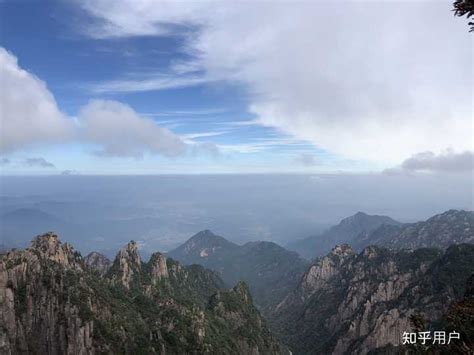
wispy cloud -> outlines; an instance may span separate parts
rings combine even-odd
[[[220,136],[228,133],[228,131],[209,131],[207,132],[200,132],[184,134],[181,135],[182,139],[186,141],[193,140],[198,138],[202,138]]]
[[[65,170],[61,171],[60,175],[68,176],[73,175],[78,175],[80,174],[77,170],[71,169],[67,170]]]
[[[167,75],[160,75],[149,78],[140,78],[144,75],[139,75],[139,77],[134,78],[105,81],[80,85],[85,89],[95,94],[114,94],[119,93],[142,92],[176,89],[201,85],[212,81],[203,76],[189,76]]]
[[[265,138],[259,137],[261,138],[256,138],[247,143],[225,144],[218,144],[219,149],[224,152],[231,153],[258,153],[275,149],[287,151],[293,151],[293,149],[305,151],[312,147],[307,142],[301,141],[296,139],[284,137]]]
[[[185,110],[173,110],[167,111],[149,112],[139,113],[143,116],[159,117],[164,116],[164,117],[171,116],[171,117],[178,116],[203,116],[221,114],[228,111],[224,108],[210,108],[208,109]]]
[[[34,157],[36,158],[28,158],[24,160],[24,165],[28,166],[29,167],[50,168],[55,168],[55,165],[52,163],[43,158],[39,157]]]
[[[261,124],[259,121],[255,120],[243,120],[241,121],[235,121],[219,122],[219,124],[223,125],[234,126],[238,126],[236,127],[243,126],[261,126]]]

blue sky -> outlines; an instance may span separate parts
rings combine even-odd
[[[1,170],[3,174],[58,174],[62,173],[105,174],[327,172],[433,171],[440,170],[466,171],[472,168],[472,116],[470,100],[472,69],[471,41],[464,21],[453,18],[449,6],[434,2],[427,17],[422,3],[391,2],[385,4],[350,2],[342,9],[328,3],[267,3],[124,1],[59,1],[1,1],[0,8],[3,79],[2,122]]]

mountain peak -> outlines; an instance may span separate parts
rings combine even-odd
[[[206,229],[199,232],[192,236],[189,240],[201,240],[205,241],[210,240],[224,238],[215,234],[210,230],[208,229]]]
[[[36,236],[31,242],[32,248],[43,252],[50,252],[57,249],[59,246],[60,248],[61,243],[57,235],[53,232],[47,232],[47,233],[40,235]]]
[[[346,256],[355,254],[355,253],[349,244],[342,244],[341,245],[337,245],[331,250],[330,255],[341,257],[346,257]]]
[[[118,253],[111,268],[112,279],[117,279],[119,278],[123,286],[130,289],[130,284],[133,278],[139,275],[141,270],[141,264],[142,264],[140,255],[138,251],[138,247],[137,243],[133,240],[132,240],[120,249]]]
[[[81,268],[80,257],[74,250],[70,244],[66,243],[62,244],[57,234],[53,232],[49,232],[44,234],[39,235],[32,240],[31,244],[31,248],[37,251],[42,257],[56,262],[65,265],[63,266],[79,269]]]
[[[138,244],[133,240],[129,241],[125,246],[120,249],[118,254],[121,258],[125,258],[138,265],[141,265],[141,259],[140,255],[138,251]]]
[[[241,280],[233,287],[232,291],[236,294],[238,295],[239,299],[240,299],[246,303],[251,303],[252,301],[250,294],[250,291],[248,286],[247,283]]]
[[[169,275],[167,265],[166,257],[162,254],[158,252],[151,254],[151,256],[149,262],[150,268],[150,272],[152,283],[156,285],[157,281],[163,278],[168,278]]]
[[[100,275],[104,275],[108,270],[110,266],[111,262],[106,256],[97,252],[93,251],[93,252],[89,253],[84,259],[85,264],[90,268],[97,271]]]
[[[177,248],[169,252],[168,255],[177,260],[186,260],[185,264],[199,263],[203,258],[205,259],[216,253],[218,251],[235,249],[238,246],[224,238],[215,234],[209,230],[203,230],[194,235],[183,244]]]

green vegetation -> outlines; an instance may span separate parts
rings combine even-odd
[[[97,353],[131,354],[145,354],[165,352],[171,354],[202,353],[206,351],[213,353],[239,353],[242,344],[257,348],[260,353],[278,354],[280,346],[263,324],[260,314],[253,306],[245,286],[246,297],[235,291],[221,291],[223,283],[216,273],[197,265],[186,267],[172,260],[167,260],[168,273],[155,280],[152,275],[150,263],[136,264],[141,260],[127,250],[122,250],[121,261],[116,260],[104,278],[84,265],[80,255],[72,253],[64,263],[53,261],[45,251],[33,249],[25,265],[20,265],[25,252],[21,252],[9,262],[11,268],[28,268],[25,273],[14,273],[10,275],[24,275],[16,281],[7,280],[7,286],[14,291],[14,306],[17,322],[27,332],[38,335],[47,331],[50,335],[45,343],[37,344],[35,336],[26,335],[26,347],[39,352],[46,352],[52,349],[58,353],[65,353],[64,343],[56,339],[74,339],[74,333],[86,324],[90,325],[93,347]],[[209,307],[209,299],[223,296],[225,307],[216,309]],[[47,248],[52,238],[42,243],[40,239],[37,244]],[[35,319],[32,328],[25,323],[31,318]],[[122,282],[122,275],[130,282],[126,286]],[[241,322],[236,326],[233,318],[237,316]],[[28,304],[32,304],[32,309],[27,309]],[[68,264],[72,259],[74,264]]]

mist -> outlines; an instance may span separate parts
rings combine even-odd
[[[384,214],[403,222],[422,220],[449,209],[473,209],[473,174],[393,174],[372,174],[356,175],[335,174],[331,175],[193,175],[139,176],[0,176],[0,232],[3,245],[9,247],[24,247],[35,235],[51,230],[60,234],[62,240],[70,242],[84,254],[94,250],[113,256],[118,248],[131,239],[138,242],[145,256],[154,251],[167,251],[177,246],[202,229],[208,229],[237,243],[255,240],[271,240],[283,245],[290,241],[318,234],[341,219],[360,211],[372,214]]]

